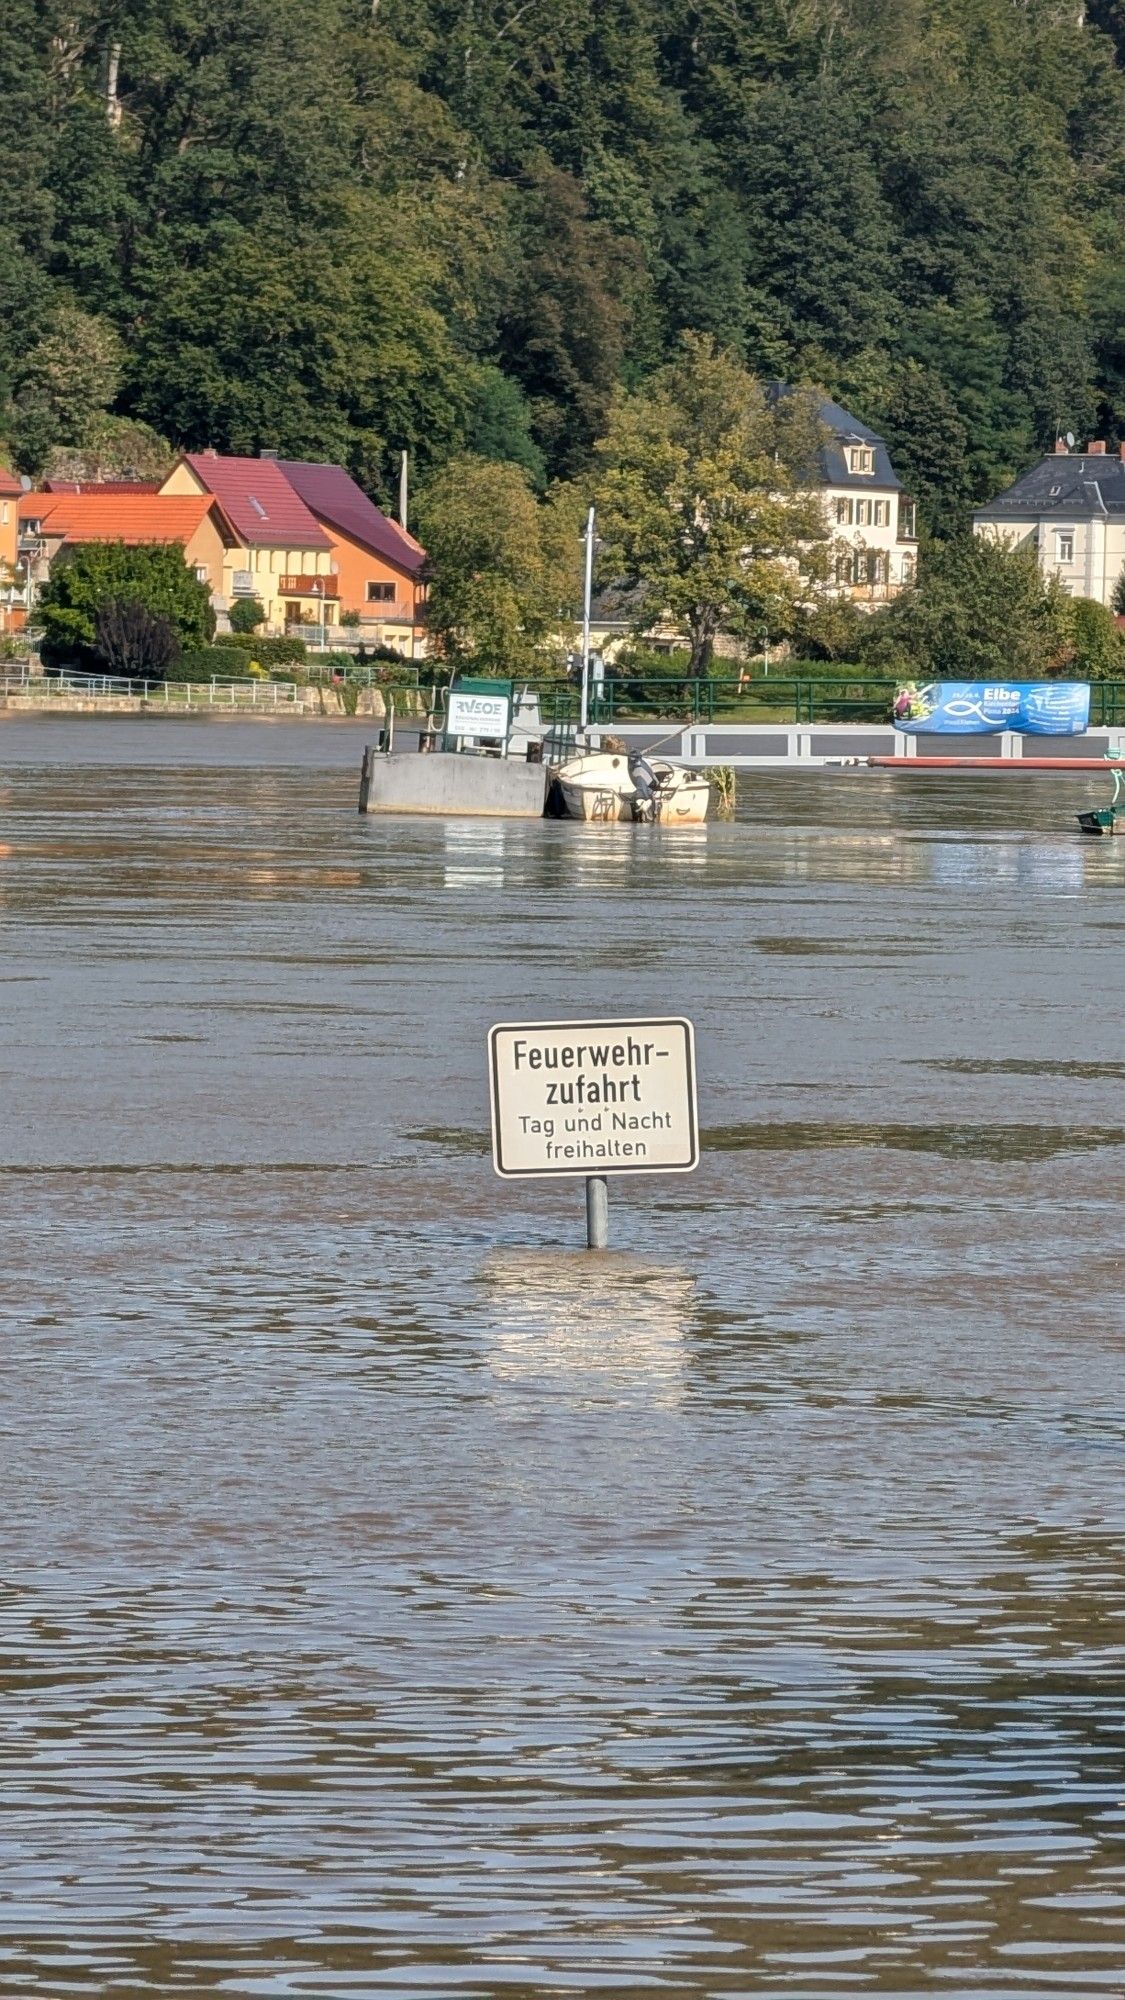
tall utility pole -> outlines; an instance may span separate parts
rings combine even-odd
[[[590,505],[585,532],[585,572],[581,680],[580,733],[584,740],[588,723],[589,695],[591,605],[595,536],[595,507]]]
[[[408,531],[408,451],[404,449],[401,454],[399,493],[399,513],[400,525],[404,531]]]

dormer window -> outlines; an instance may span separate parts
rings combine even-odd
[[[868,444],[848,447],[848,461],[849,469],[852,474],[870,475],[874,470],[874,449]]]

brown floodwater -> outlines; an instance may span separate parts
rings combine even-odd
[[[1120,1995],[1125,1987],[1125,842],[1080,842],[1071,815],[1106,789],[1085,779],[952,782],[816,774],[745,779],[736,823],[675,830],[358,819],[353,808],[363,728],[48,719],[0,725],[2,1345],[0,1349],[0,1995],[41,1997],[680,1994]],[[582,1184],[501,1185],[489,1168],[484,1034],[493,1019],[687,1012],[698,1030],[704,1162],[694,1177],[612,1184],[610,1257],[582,1253]]]

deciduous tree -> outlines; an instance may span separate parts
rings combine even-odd
[[[775,403],[733,355],[719,351],[708,337],[684,337],[679,356],[636,392],[619,396],[598,452],[597,494],[602,578],[636,585],[643,594],[645,624],[666,613],[690,635],[692,674],[706,673],[718,632],[751,633],[764,623],[773,634],[786,631],[822,562],[826,533],[816,456],[819,437],[812,399],[793,395]]]
[[[911,661],[918,679],[975,680],[1032,680],[1068,672],[1075,653],[1074,604],[1055,576],[1042,574],[1034,549],[1010,548],[996,538],[968,534],[946,543],[936,542],[922,547],[917,585],[871,622],[867,652]]]
[[[442,655],[453,667],[471,666],[506,676],[557,663],[564,642],[566,621],[573,616],[581,586],[580,507],[573,492],[557,488],[540,501],[520,468],[467,456],[454,461],[433,478],[418,500],[419,531],[427,547],[432,578],[427,622]]]
[[[139,605],[149,614],[166,622],[182,646],[198,646],[210,642],[216,626],[207,586],[197,578],[178,543],[129,546],[122,543],[80,544],[58,556],[38,601],[46,639],[59,655],[70,650],[79,655],[97,646],[99,620],[111,605]]]

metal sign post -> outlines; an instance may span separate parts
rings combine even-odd
[[[580,723],[579,733],[582,743],[585,744],[589,712],[590,652],[592,591],[595,538],[595,508],[590,506],[585,533],[585,562],[581,670]]]
[[[494,1025],[488,1036],[494,1170],[503,1178],[583,1177],[586,1181],[587,1247],[604,1250],[608,1242],[608,1175],[689,1172],[698,1166],[699,1152],[693,1027],[683,1016],[605,1021],[542,1022]]]
[[[586,1206],[587,1249],[601,1250],[608,1247],[609,1233],[608,1200],[608,1181],[603,1175],[585,1178]]]

